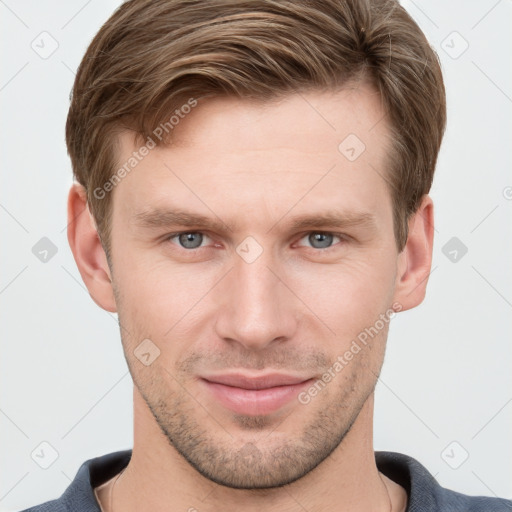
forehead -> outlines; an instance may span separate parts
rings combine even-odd
[[[125,218],[130,213],[132,217],[153,207],[165,208],[166,204],[192,207],[204,214],[235,218],[243,213],[249,214],[278,216],[292,206],[298,213],[322,206],[327,201],[342,202],[350,209],[361,211],[367,206],[376,207],[381,200],[389,204],[384,170],[389,145],[387,124],[378,93],[366,85],[360,84],[335,92],[314,92],[290,95],[279,101],[259,102],[233,98],[216,98],[201,102],[173,124],[171,145],[152,148],[114,189],[114,210],[121,209]],[[131,135],[125,132],[120,138],[118,165],[123,165],[139,148]]]
[[[276,146],[305,149],[315,149],[319,151],[336,149],[338,142],[351,132],[374,148],[378,139],[387,136],[387,123],[383,122],[384,114],[379,93],[367,83],[361,83],[349,85],[338,91],[314,91],[291,94],[280,99],[271,99],[267,101],[252,100],[229,97],[220,97],[207,100],[179,119],[172,129],[172,144],[175,148],[195,146],[215,146],[219,151],[226,145],[229,149],[234,143],[241,150],[251,150],[266,149],[271,141]],[[234,137],[228,140],[223,135],[228,132]]]

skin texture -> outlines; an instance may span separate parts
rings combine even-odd
[[[433,203],[427,194],[410,222],[406,248],[398,254],[393,233],[391,197],[384,177],[389,131],[378,94],[364,83],[340,91],[291,95],[281,101],[265,104],[230,98],[211,99],[199,105],[174,128],[174,145],[153,149],[113,190],[112,253],[110,269],[80,186],[74,185],[69,194],[69,241],[83,279],[94,301],[102,308],[119,314],[123,347],[134,383],[134,442],[131,462],[114,487],[114,510],[283,511],[337,511],[390,510],[389,493],[393,510],[405,510],[406,491],[376,471],[373,448],[373,392],[383,362],[389,322],[306,405],[295,399],[271,414],[235,414],[218,402],[200,380],[206,375],[236,371],[253,376],[275,372],[317,380],[349,349],[353,340],[391,309],[408,310],[423,301],[431,264],[433,237]],[[222,228],[211,229],[201,224],[145,227],[136,214],[158,208],[186,210],[221,222]],[[366,212],[373,221],[345,226],[327,224],[295,229],[291,225],[294,218],[306,214],[315,215],[335,210],[346,215]],[[350,134],[356,134],[367,147],[355,161],[349,161],[337,147]],[[133,352],[148,338],[161,352],[147,367]],[[121,166],[139,146],[128,131],[120,137],[118,160]],[[259,257],[249,264],[236,249],[261,250]],[[193,250],[182,246],[176,232],[192,233]],[[104,510],[109,510],[109,485],[102,487],[100,498]],[[342,234],[320,242],[314,236],[317,231]]]

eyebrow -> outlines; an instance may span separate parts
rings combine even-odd
[[[232,231],[237,228],[238,223],[227,224],[218,217],[210,217],[180,209],[162,209],[158,208],[135,213],[134,218],[135,224],[142,228],[152,229],[165,228],[172,226],[179,226],[187,228],[198,228],[221,232],[226,231]],[[286,221],[287,214],[274,224],[269,231],[284,220],[287,227],[294,230],[310,228],[323,228],[327,227],[344,228],[353,227],[376,228],[377,224],[375,216],[368,212],[341,212],[333,210],[317,213],[300,214]]]
[[[157,208],[140,212],[134,215],[134,220],[136,224],[143,228],[147,228],[154,229],[177,225],[187,227],[201,226],[204,228],[220,231],[232,230],[232,228],[225,223],[219,218],[212,218],[199,214],[177,209],[161,209]]]

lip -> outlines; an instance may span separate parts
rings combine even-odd
[[[282,374],[252,375],[234,373],[230,374],[216,375],[201,377],[200,380],[212,396],[222,405],[228,409],[239,414],[250,415],[266,415],[276,411],[284,406],[297,397],[300,392],[312,382],[312,378],[294,376]]]

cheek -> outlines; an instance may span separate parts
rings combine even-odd
[[[209,300],[209,294],[225,270],[220,272],[200,264],[176,265],[166,261],[155,262],[139,262],[129,268],[123,267],[115,276],[120,288],[122,303],[120,314],[129,324],[127,329],[136,331],[138,336],[149,337],[164,343],[178,336],[185,335],[194,329],[204,312]]]
[[[307,269],[303,268],[290,275],[288,282],[291,289],[302,299],[309,309],[307,315],[321,320],[331,330],[335,332],[338,340],[348,340],[357,335],[359,331],[372,324],[389,308],[393,295],[394,276],[391,260],[367,258],[354,258],[335,265],[312,265]]]

